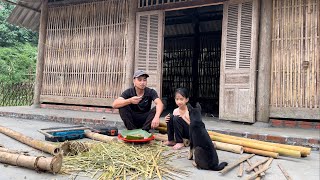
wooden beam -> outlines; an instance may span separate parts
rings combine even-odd
[[[135,59],[135,51],[136,23],[136,18],[137,6],[138,0],[130,0],[129,3],[129,12],[128,29],[127,42],[126,67],[126,72],[125,87],[123,87],[123,91],[125,89],[133,86],[133,78]]]
[[[8,0],[2,0],[3,2],[11,4],[22,7],[27,9],[32,10],[36,12],[41,13],[41,11],[39,10],[25,5],[16,3]]]
[[[303,119],[310,119],[320,121],[320,109],[318,108],[311,109],[307,108],[283,107],[272,107],[271,105],[270,110],[270,118],[284,118]]]
[[[263,0],[261,1],[260,16],[259,43],[258,67],[257,78],[258,76],[257,85],[257,102],[256,117],[257,121],[264,122],[268,122],[270,113],[269,107],[270,101],[271,77],[271,72],[272,50],[271,52],[272,46],[272,14],[273,16],[272,9],[272,1],[267,1]]]
[[[169,3],[157,5],[147,7],[139,8],[138,9],[139,12],[143,11],[160,10],[174,10],[190,8],[206,6],[223,4],[224,1],[227,1],[225,0],[199,0],[195,1],[188,1],[172,3]]]
[[[114,99],[112,98],[99,98],[81,97],[69,97],[61,96],[45,95],[41,95],[40,102],[45,102],[58,103],[67,104],[84,105],[103,106],[111,106]]]
[[[33,107],[40,107],[40,98],[43,80],[44,63],[45,59],[46,39],[47,26],[48,16],[48,0],[42,0],[41,10],[40,23],[39,33],[38,48],[38,55],[36,69],[36,76],[34,92],[34,98]]]

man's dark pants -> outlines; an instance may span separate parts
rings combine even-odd
[[[121,108],[119,108],[119,112],[120,116],[124,123],[124,124],[128,130],[137,129],[142,129],[147,131],[151,129],[151,124],[156,112],[156,108],[154,106],[150,111],[143,113],[138,113],[131,110],[130,106],[125,106]]]

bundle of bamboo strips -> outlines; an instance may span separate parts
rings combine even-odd
[[[177,169],[168,163],[175,156],[177,152],[168,152],[168,148],[157,143],[151,143],[143,145],[133,145],[121,142],[111,141],[107,143],[92,143],[90,146],[90,150],[86,152],[78,152],[76,156],[69,156],[65,157],[61,172],[76,176],[80,175],[79,172],[85,172],[86,175],[92,178],[103,179],[152,179],[156,178],[160,179],[165,178],[165,179],[184,178],[184,176],[189,174],[189,172],[179,169]]]
[[[4,127],[0,125],[0,132],[14,139],[32,147],[36,149],[40,150],[44,152],[51,153],[49,154],[55,155],[59,154],[61,149],[60,147],[46,142],[40,140],[36,140],[30,137],[24,135],[18,132],[12,130],[8,128]]]

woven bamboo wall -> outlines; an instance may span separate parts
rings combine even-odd
[[[319,35],[319,18],[320,0],[273,0],[273,21],[272,44],[272,63],[271,86],[271,100],[270,98],[271,107],[310,109],[316,110],[320,108],[320,61],[319,50],[320,46]]]
[[[125,79],[126,67],[126,61],[125,56],[126,52],[128,23],[128,0],[109,0],[103,1],[76,5],[50,8],[49,13],[47,31],[47,39],[43,86],[41,95],[45,97],[52,96],[49,101],[55,101],[55,97],[60,96],[67,97],[104,98],[114,98],[119,96],[123,89]],[[93,103],[93,105],[104,105],[97,103]]]

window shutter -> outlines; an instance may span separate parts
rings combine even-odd
[[[254,122],[255,118],[255,99],[256,77],[256,67],[258,44],[258,14],[259,9],[258,0],[232,0],[224,2],[224,6],[222,45],[222,54],[220,84],[219,117],[220,119],[233,120],[247,122]]]
[[[148,87],[155,89],[160,97],[161,95],[162,69],[162,60],[163,38],[163,17],[164,19],[163,11],[149,11],[145,12],[141,12],[137,13],[137,31],[136,43],[135,70],[143,70],[147,72],[150,76],[148,79]]]

